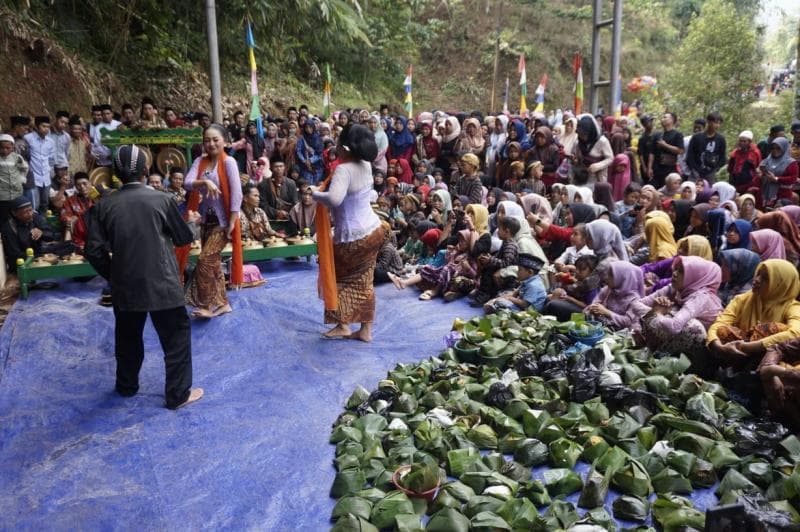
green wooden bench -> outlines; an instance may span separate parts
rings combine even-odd
[[[87,262],[72,264],[64,264],[60,263],[49,266],[32,267],[33,257],[28,257],[23,263],[17,267],[17,273],[20,283],[22,299],[27,299],[29,295],[30,285],[33,281],[56,279],[70,279],[95,276],[98,272]],[[273,259],[304,256],[310,262],[312,256],[317,254],[317,244],[299,244],[282,247],[271,247],[243,249],[243,260],[248,263],[265,261]],[[195,264],[199,255],[190,255],[189,260]],[[221,254],[225,257],[230,256],[231,252],[227,251]]]

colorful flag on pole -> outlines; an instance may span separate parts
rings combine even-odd
[[[404,81],[404,90],[405,94],[404,103],[404,108],[410,118],[413,114],[412,83],[412,67],[413,66],[409,65],[406,77]]]
[[[326,78],[324,86],[323,103],[323,118],[327,119],[330,115],[331,91],[331,77],[329,65],[328,63],[326,66]]]
[[[507,113],[509,112],[508,107],[509,85],[509,79],[510,78],[506,77],[505,84],[505,88],[503,100],[503,113]]]
[[[584,88],[582,70],[582,58],[580,53],[576,51],[574,61],[574,74],[575,78],[574,97],[574,112],[576,116],[582,112],[582,107],[584,95]]]
[[[519,60],[518,71],[520,75],[520,79],[519,83],[520,87],[520,114],[525,114],[528,110],[526,101],[527,91],[526,69],[525,64],[525,59],[522,53]]]
[[[545,89],[548,79],[547,74],[544,74],[540,81],[535,93],[537,106],[536,104],[535,112],[544,112],[544,99]]]
[[[620,118],[622,114],[622,83],[621,76],[618,76],[618,79],[616,80],[617,88],[617,99],[614,103],[614,114],[616,118]]]
[[[260,108],[260,101],[257,83],[257,70],[254,51],[255,47],[254,39],[250,22],[248,20],[247,27],[246,43],[248,47],[249,61],[251,73],[251,109],[249,119],[256,122],[258,134],[263,138],[264,134],[263,127],[263,120]]]

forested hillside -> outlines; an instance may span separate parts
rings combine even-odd
[[[226,106],[246,106],[249,75],[244,37],[245,20],[251,19],[255,35],[262,101],[267,109],[280,109],[300,101],[319,111],[325,65],[331,65],[334,106],[398,104],[402,97],[402,81],[408,64],[413,64],[415,108],[489,108],[494,60],[499,28],[499,61],[495,108],[501,105],[505,77],[510,77],[510,105],[515,108],[519,99],[517,65],[520,53],[526,55],[529,101],[542,74],[548,74],[547,107],[569,107],[573,82],[570,66],[576,50],[584,55],[584,73],[588,88],[591,53],[591,0],[360,0],[228,0],[218,3],[217,13]],[[96,101],[137,101],[143,93],[180,108],[208,108],[207,57],[204,8],[195,0],[109,2],[104,0],[13,0],[0,10],[0,33],[5,53],[0,59],[0,82],[7,89],[1,114],[84,107]],[[675,55],[693,17],[705,3],[701,0],[625,0],[621,71],[624,81],[644,74],[662,79],[678,66]],[[759,0],[735,0],[737,15],[752,22]],[[610,34],[605,35],[604,44],[610,44]],[[609,70],[605,56],[602,69]]]

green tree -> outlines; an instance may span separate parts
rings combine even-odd
[[[755,100],[753,86],[764,77],[760,63],[760,46],[758,34],[750,19],[740,16],[731,0],[708,0],[703,6],[700,14],[692,18],[685,38],[679,47],[666,74],[663,85],[666,91],[666,103],[681,116],[703,116],[713,109],[721,112],[726,120],[726,129],[738,131],[742,121],[744,109]]]

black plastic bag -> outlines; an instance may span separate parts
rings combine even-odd
[[[597,357],[592,355],[592,351],[588,351],[583,354],[578,356],[569,372],[569,381],[572,386],[571,395],[571,401],[578,403],[582,403],[589,400],[597,395],[597,387],[600,371],[595,363]]]
[[[780,423],[774,422],[761,422],[751,421],[749,422],[742,422],[733,427],[733,432],[734,450],[739,456],[750,455],[756,455],[767,459],[768,461],[772,461],[776,455],[776,449],[780,442],[788,433],[788,429]]]
[[[539,364],[540,376],[547,381],[552,379],[565,378],[567,375],[567,357],[563,352],[558,354],[550,355],[543,355],[539,360]]]
[[[600,388],[600,394],[603,401],[611,411],[627,409],[634,406],[641,406],[651,412],[656,412],[660,411],[658,407],[659,397],[656,395],[643,389],[635,390],[625,385],[615,385]]]
[[[500,409],[504,409],[508,402],[509,402],[514,398],[512,393],[504,383],[500,382],[495,382],[490,387],[484,398],[484,402],[486,405],[495,407]]]
[[[720,506],[707,510],[706,517],[706,530],[757,530],[761,532],[769,532],[800,531],[800,526],[793,523],[790,515],[773,508],[762,495],[741,495],[735,504]]]
[[[367,400],[362,403],[356,408],[356,412],[361,416],[363,416],[370,412],[369,408],[373,402],[382,400],[386,402],[387,404],[386,408],[376,413],[383,415],[388,410],[390,410],[397,396],[397,392],[390,388],[382,388],[374,391],[370,394]]]
[[[534,353],[530,352],[525,352],[517,361],[515,365],[515,369],[520,378],[538,376],[540,371],[539,368],[538,359]]]

